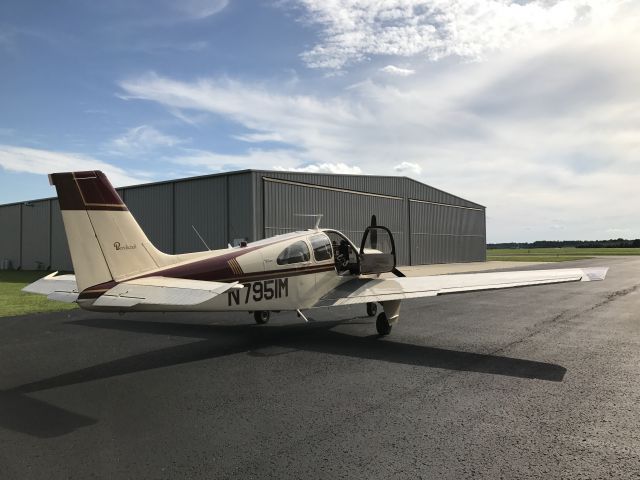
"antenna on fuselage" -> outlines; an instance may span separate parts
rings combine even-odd
[[[211,249],[207,244],[194,225],[192,225],[192,228],[196,234],[208,250],[211,251]]]
[[[294,216],[309,217],[315,217],[316,219],[315,224],[313,228],[315,230],[319,230],[319,228],[320,222],[323,216],[323,214],[294,214]]]

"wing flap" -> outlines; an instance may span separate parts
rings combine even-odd
[[[77,285],[75,275],[56,275],[58,272],[54,272],[28,285],[22,289],[23,292],[46,295],[49,299],[68,303],[72,303],[76,301],[78,297]]]
[[[123,282],[110,289],[97,299],[92,305],[102,307],[115,307],[128,308],[139,304],[152,305],[173,305],[182,306],[195,305],[205,302],[230,289],[243,287],[238,282],[228,283],[181,279],[162,277],[148,277]]]
[[[349,281],[339,286],[324,296],[317,302],[316,307],[331,306],[405,299],[485,290],[489,290],[559,283],[583,281],[596,281],[605,279],[608,268],[597,267],[593,268],[559,269],[522,271],[443,275],[381,279],[370,279],[360,278]]]

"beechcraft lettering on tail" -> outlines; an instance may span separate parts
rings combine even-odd
[[[401,301],[413,298],[474,291],[604,279],[607,268],[579,268],[407,277],[396,267],[396,248],[391,230],[376,224],[374,215],[358,246],[338,230],[315,228],[276,236],[223,249],[176,255],[164,254],[152,244],[104,174],[100,170],[51,174],[48,179],[56,188],[75,275],[49,275],[24,288],[28,292],[43,294],[54,300],[73,302],[88,310],[124,312],[202,311],[251,311],[257,323],[266,323],[272,311],[295,311],[306,320],[303,310],[353,304],[366,304],[367,314],[375,317],[379,304],[383,309],[377,316],[376,327],[379,334],[387,335],[399,318]]]
[[[114,242],[113,247],[114,245],[115,250],[119,251],[120,250],[126,250],[135,249],[136,247],[135,243],[131,245],[125,244],[124,245],[119,242]]]

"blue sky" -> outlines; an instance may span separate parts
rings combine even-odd
[[[488,206],[488,241],[551,239],[640,237],[636,200],[640,174],[639,96],[640,66],[636,60],[640,35],[640,11],[635,2],[610,0],[462,0],[369,0],[298,0],[254,1],[222,0],[73,2],[4,1],[0,5],[0,204],[54,195],[44,175],[51,171],[102,168],[118,186],[243,168],[280,169],[328,172],[406,175]]]

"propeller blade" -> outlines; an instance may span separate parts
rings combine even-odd
[[[393,268],[392,273],[393,273],[398,277],[406,277],[406,275],[404,274],[396,268]]]
[[[373,228],[370,232],[371,234],[371,245],[372,249],[377,249],[377,229]],[[378,224],[377,223],[376,216],[372,214],[371,221],[371,226],[374,227]]]

